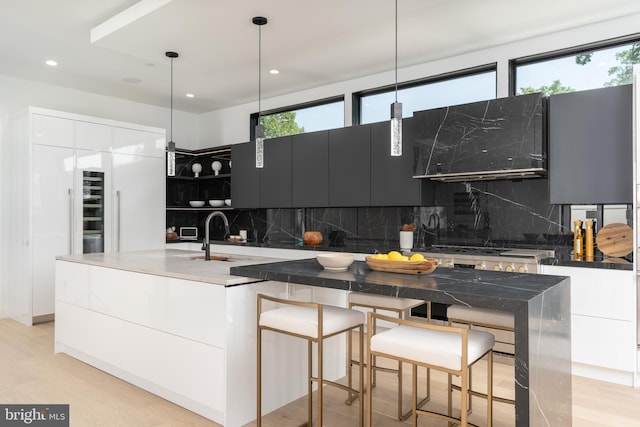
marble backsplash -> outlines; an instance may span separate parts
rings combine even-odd
[[[414,248],[428,248],[434,245],[513,247],[524,248],[551,248],[572,245],[570,207],[549,204],[548,179],[540,179],[481,181],[469,183],[436,183],[435,188],[435,206],[279,209],[261,209],[229,212],[232,234],[241,229],[248,229],[249,242],[262,245],[285,246],[302,245],[302,236],[305,231],[320,231],[324,238],[323,246],[349,246],[368,252],[385,252],[399,247],[399,232],[403,224],[415,224]]]

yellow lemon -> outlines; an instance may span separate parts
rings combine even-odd
[[[400,257],[399,260],[402,261],[409,261],[409,257],[408,256],[404,256],[404,255]]]
[[[418,253],[416,253],[412,255],[409,260],[412,261],[424,261],[425,259],[423,255]]]
[[[381,259],[383,260],[388,258],[387,254],[377,253],[379,254],[374,254],[373,257],[375,259]]]
[[[391,251],[387,254],[389,260],[400,260],[403,255],[400,252],[396,251]]]

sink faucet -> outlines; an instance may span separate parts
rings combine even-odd
[[[205,251],[205,258],[204,256],[205,261],[209,261],[210,255],[210,223],[213,217],[217,216],[221,217],[224,223],[225,229],[225,237],[230,234],[229,225],[228,219],[222,211],[214,211],[208,215],[205,221],[205,235],[203,243],[203,248]]]

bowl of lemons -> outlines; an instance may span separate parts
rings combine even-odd
[[[372,270],[397,273],[410,274],[428,274],[434,271],[438,264],[438,260],[431,258],[425,258],[421,253],[415,253],[410,256],[404,255],[397,251],[391,251],[386,254],[379,253],[365,257],[365,262]]]

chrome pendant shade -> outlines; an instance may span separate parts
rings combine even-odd
[[[175,176],[175,143],[172,136],[173,120],[173,60],[179,56],[178,52],[168,51],[164,53],[171,61],[171,79],[170,90],[171,94],[170,99],[170,128],[169,141],[167,144],[167,176]]]
[[[261,30],[262,26],[267,24],[268,20],[264,17],[258,16],[252,19],[253,24],[257,25],[259,30],[258,51],[258,111],[257,124],[255,128],[255,140],[256,144],[255,163],[256,168],[264,168],[264,128],[260,122],[261,116]]]
[[[390,156],[402,156],[402,103],[399,103],[397,98],[398,86],[398,37],[398,11],[397,0],[395,0],[395,102],[391,104],[391,119],[390,128],[391,126],[390,139],[391,143],[390,150]]]

